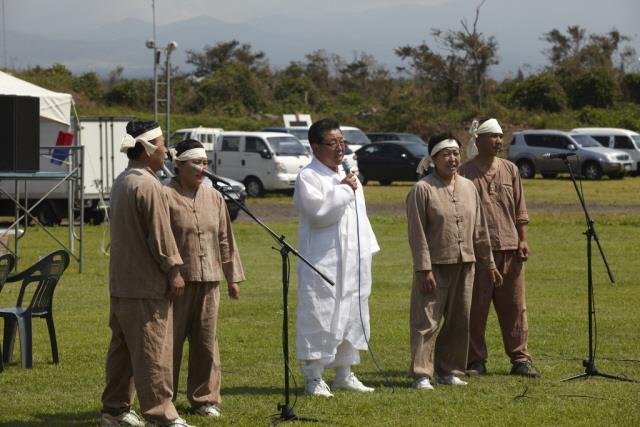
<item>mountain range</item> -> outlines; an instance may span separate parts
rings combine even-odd
[[[199,51],[218,42],[236,39],[266,53],[270,64],[275,68],[284,68],[289,62],[303,60],[304,55],[319,49],[338,54],[348,61],[361,52],[372,54],[377,61],[391,69],[401,64],[393,49],[406,45],[416,45],[424,41],[437,50],[430,33],[433,28],[459,30],[463,18],[472,26],[475,8],[461,0],[429,6],[397,5],[354,13],[299,17],[276,14],[233,24],[212,16],[202,16],[157,26],[158,45],[165,46],[171,40],[177,41],[178,49],[172,55],[172,65],[189,72],[190,66],[185,62],[187,50]],[[640,15],[614,9],[601,2],[588,6],[588,13],[566,5],[562,1],[540,0],[533,2],[496,0],[486,4],[481,10],[478,28],[485,35],[497,38],[500,63],[491,70],[493,77],[500,78],[515,74],[519,68],[535,72],[545,65],[543,33],[555,28],[563,30],[569,25],[579,25],[591,32],[603,33],[615,27],[623,33],[632,37],[630,44],[640,52],[636,18]],[[153,34],[151,23],[135,18],[126,18],[83,33],[49,34],[44,35],[13,31],[7,33],[8,64],[11,69],[62,63],[74,72],[95,71],[104,76],[118,66],[124,66],[124,75],[130,77],[147,77],[152,75],[152,53],[144,44]],[[640,7],[630,6],[636,12],[640,12]]]

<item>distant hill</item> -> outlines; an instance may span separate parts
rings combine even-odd
[[[460,20],[464,17],[471,21],[476,10],[470,1],[459,0],[432,6],[398,5],[343,15],[292,17],[281,14],[252,20],[242,23],[231,23],[210,17],[203,16],[156,27],[160,46],[176,39],[180,47],[173,55],[172,63],[184,71],[190,68],[185,62],[187,49],[200,50],[219,41],[235,39],[251,44],[254,49],[265,51],[272,67],[283,68],[291,61],[303,59],[304,55],[318,49],[339,54],[349,61],[356,52],[366,52],[374,55],[378,61],[392,69],[400,63],[393,51],[397,46],[420,43],[423,39],[433,45],[429,33],[432,28],[458,29]],[[481,11],[479,28],[485,35],[494,35],[499,43],[500,64],[492,69],[492,74],[499,79],[514,73],[526,63],[536,71],[546,63],[541,51],[545,45],[540,40],[542,33],[554,28],[564,29],[567,25],[578,24],[592,32],[605,32],[615,26],[623,33],[634,36],[632,45],[640,52],[637,24],[640,8],[634,1],[629,1],[629,11],[608,7],[605,2],[589,2],[588,8],[576,10],[561,1],[541,0],[535,2],[497,0],[486,2]],[[124,67],[124,75],[131,77],[146,77],[152,74],[152,53],[145,46],[145,40],[152,38],[151,23],[130,18],[125,20],[111,23],[86,33],[63,37],[58,35],[37,36],[14,32],[7,33],[9,65],[15,67],[48,66],[56,62],[62,63],[75,72],[93,70],[105,75],[120,64]]]

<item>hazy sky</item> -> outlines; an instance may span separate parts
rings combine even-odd
[[[48,31],[70,33],[92,29],[111,21],[132,17],[136,17],[148,21],[152,20],[152,0],[4,0],[6,23],[8,29],[30,33],[44,34]],[[364,9],[378,8],[403,3],[409,4],[430,5],[447,2],[447,0],[410,0],[404,1],[382,0],[204,0],[155,0],[156,23],[163,24],[203,15],[210,16],[231,22],[242,22],[252,18],[279,14],[295,16],[352,12]],[[478,3],[470,0],[470,4]]]

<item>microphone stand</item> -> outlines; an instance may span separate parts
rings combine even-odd
[[[589,355],[587,360],[583,360],[582,364],[585,369],[584,373],[572,376],[561,380],[562,381],[569,381],[581,378],[588,378],[594,376],[598,376],[610,379],[629,382],[638,382],[633,379],[599,372],[595,365],[595,351],[593,331],[593,325],[596,315],[595,310],[594,293],[592,271],[592,241],[595,240],[601,257],[603,261],[611,283],[614,284],[615,280],[595,229],[594,223],[589,214],[584,200],[584,196],[577,183],[568,158],[564,158],[563,160],[568,169],[574,187],[578,196],[582,209],[584,213],[587,226],[587,230],[583,233],[587,238],[587,280],[588,302],[588,337]]]
[[[322,273],[285,240],[285,236],[277,234],[249,210],[244,204],[232,197],[227,197],[267,232],[280,246],[280,251],[282,266],[283,313],[282,334],[282,345],[284,364],[284,404],[278,403],[277,407],[280,414],[278,418],[274,419],[273,424],[278,424],[290,421],[298,421],[317,422],[318,420],[295,415],[293,408],[290,404],[290,389],[289,346],[288,339],[289,335],[288,302],[289,278],[289,254],[291,253],[319,275],[331,286],[335,286],[332,280]],[[211,180],[215,189],[219,191],[223,195],[230,191],[230,187],[221,186],[216,180]]]

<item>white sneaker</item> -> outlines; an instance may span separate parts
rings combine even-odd
[[[311,396],[320,396],[328,398],[334,397],[330,390],[328,385],[324,381],[322,378],[316,378],[312,379],[306,381],[305,386],[305,394]]]
[[[218,418],[222,416],[220,409],[219,409],[216,405],[207,403],[195,409],[195,412],[201,415],[209,417]]]
[[[180,417],[179,417],[175,419],[166,424],[155,424],[156,426],[163,427],[196,427],[193,425],[189,425],[185,420]]]
[[[120,426],[145,426],[145,422],[132,410],[127,411],[117,416],[113,416],[107,413],[103,413],[101,419],[101,427]]]
[[[447,385],[462,386],[466,386],[468,383],[459,379],[459,378],[453,375],[448,375],[446,376],[436,376],[436,384],[439,385]]]
[[[342,381],[338,383],[334,382],[332,385],[332,390],[342,390],[362,392],[372,392],[376,389],[366,386],[356,377],[354,373],[350,373],[348,377]]]
[[[430,379],[427,377],[421,377],[417,379],[412,383],[412,387],[419,390],[432,390],[434,389],[430,382]]]

